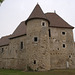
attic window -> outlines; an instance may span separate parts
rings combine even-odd
[[[46,22],[44,21],[42,21],[41,24],[43,27],[46,26]]]

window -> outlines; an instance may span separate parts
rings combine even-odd
[[[71,58],[71,56],[68,57]]]
[[[49,37],[51,37],[51,33],[49,28],[48,32],[49,30]]]
[[[42,21],[41,24],[43,27],[46,26],[46,22],[44,21]]]
[[[37,42],[38,40],[38,38],[36,37],[34,37],[34,41]]]
[[[23,42],[21,42],[21,49],[23,49]]]
[[[4,49],[3,47],[2,50],[2,54],[4,50]]]
[[[45,23],[43,21],[42,26],[45,26]]]
[[[34,60],[34,64],[36,64],[36,60]]]
[[[69,58],[72,58],[72,55],[69,55]]]
[[[65,32],[62,32],[63,35],[65,35]]]
[[[63,48],[65,48],[65,44],[63,44]]]
[[[58,50],[60,49],[58,48],[57,48]]]

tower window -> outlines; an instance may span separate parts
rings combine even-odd
[[[34,37],[34,41],[37,42],[38,40],[38,38],[36,37]]]
[[[36,60],[34,60],[34,64],[36,64]]]
[[[42,21],[41,24],[43,27],[46,26],[46,22]]]
[[[46,24],[43,22],[42,25],[43,26]]]
[[[49,37],[51,37],[51,33],[49,28],[48,32],[49,30]]]
[[[63,48],[65,48],[65,44],[63,44]]]
[[[62,32],[63,35],[65,35],[65,32]]]
[[[21,49],[23,49],[23,42],[21,42]]]

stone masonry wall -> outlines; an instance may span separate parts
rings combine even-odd
[[[23,36],[18,38],[12,39],[11,38],[10,42],[9,46],[6,46],[0,47],[0,68],[13,69],[22,69],[27,70],[26,61],[26,57],[27,59],[26,54],[26,36]],[[23,49],[21,49],[21,42],[23,42]],[[4,49],[3,53],[2,51],[1,53],[3,47]]]
[[[23,37],[14,38],[16,39],[11,39],[10,46],[9,48],[11,53],[10,56],[11,59],[14,59],[12,60],[11,61],[11,68],[18,69],[23,69],[27,70],[27,65],[26,67],[27,62],[26,64],[27,59],[26,61],[27,56],[26,51],[26,36],[21,36]],[[23,49],[21,49],[21,42],[23,42]],[[14,64],[13,66],[12,64],[13,62]]]
[[[28,56],[27,54],[28,58],[28,66],[29,66],[34,70],[42,71],[46,70],[50,70],[50,56],[48,42],[49,44],[48,30],[48,22],[44,20],[40,19],[34,19],[36,20],[32,20],[28,21],[27,26],[27,52]],[[37,41],[34,41],[34,38],[37,37]],[[45,24],[43,27],[42,22],[45,22]],[[37,63],[34,63],[35,62]]]
[[[51,28],[50,26],[51,34],[51,38],[49,39],[50,43],[50,58],[51,62],[50,60],[51,64],[51,69],[62,69],[71,68],[75,68],[74,64],[75,66],[75,59],[74,61],[75,57],[74,43],[73,37],[73,33],[72,29],[58,28]],[[65,44],[65,47],[63,47],[63,44]],[[65,34],[62,33],[65,32]]]
[[[10,54],[9,56],[10,52],[9,49],[9,45],[5,46],[0,47],[0,68],[6,68],[10,65],[8,64],[7,66],[7,60],[9,60]]]

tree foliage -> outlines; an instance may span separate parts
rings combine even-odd
[[[0,0],[0,4],[1,3],[5,0]]]

